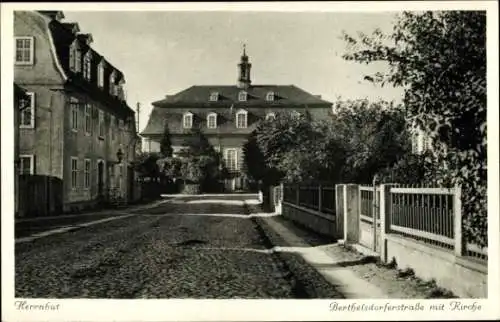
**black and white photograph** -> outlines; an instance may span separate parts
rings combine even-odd
[[[4,321],[153,321],[338,320],[500,318],[499,300],[498,113],[498,13],[495,1],[419,2],[355,2],[295,3],[88,3],[2,4],[2,313]]]

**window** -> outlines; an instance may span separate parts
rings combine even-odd
[[[115,71],[114,71],[110,74],[109,83],[109,91],[111,95],[115,95]]]
[[[70,49],[70,53],[69,62],[70,70],[76,73],[82,72],[81,71],[81,52],[79,44],[77,40],[75,40],[72,45]]]
[[[192,113],[187,113],[183,115],[183,127],[186,128],[192,128],[193,122],[193,117]]]
[[[26,95],[28,99],[28,100],[22,103],[23,107],[23,108],[20,114],[20,127],[23,128],[34,128],[35,122],[35,93],[30,92]]]
[[[100,110],[99,113],[99,137],[103,138],[105,134],[105,129],[104,116],[104,112]]]
[[[209,100],[212,101],[218,101],[219,95],[219,93],[217,92],[212,92],[210,95]]]
[[[274,101],[275,97],[275,96],[274,92],[268,92],[266,96],[266,100],[269,101]]]
[[[78,186],[78,159],[74,157],[72,157],[71,160],[71,187],[72,189],[76,189]]]
[[[207,117],[207,127],[210,128],[216,128],[217,126],[217,114],[215,113],[209,113]]]
[[[226,149],[225,158],[225,164],[229,171],[233,171],[237,170],[238,163],[237,160],[237,150],[235,149]]]
[[[111,140],[115,140],[115,128],[117,121],[115,121],[115,118],[112,114],[110,117],[110,123],[109,128],[111,135]]]
[[[119,139],[122,144],[124,141],[124,122],[123,120],[119,120],[119,124],[118,128],[119,134]]]
[[[84,187],[85,189],[89,189],[90,188],[91,168],[91,160],[89,159],[85,159],[84,168]]]
[[[114,165],[110,165],[109,168],[109,174],[110,184],[113,185],[115,184],[115,172]]]
[[[15,65],[33,65],[34,61],[34,37],[15,37]]]
[[[79,102],[77,98],[72,97],[70,100],[71,114],[71,129],[76,132],[78,129],[78,116]]]
[[[275,113],[269,112],[271,113],[267,113],[265,119],[268,120],[274,120],[276,118]]]
[[[104,86],[104,68],[103,63],[102,63],[98,65],[98,86],[101,88],[105,87]]]
[[[84,56],[83,69],[83,77],[88,80],[92,79],[91,78],[91,53],[90,51]]]
[[[239,101],[246,101],[247,99],[247,93],[243,91],[241,92],[240,92],[238,97]]]
[[[247,112],[245,111],[239,111],[236,115],[236,127],[239,128],[246,128],[247,126]]]
[[[32,155],[20,155],[19,162],[20,162],[19,166],[20,174],[34,174],[34,156]]]
[[[91,117],[92,105],[88,103],[86,104],[85,105],[85,131],[87,134],[91,134],[92,132],[92,119]]]

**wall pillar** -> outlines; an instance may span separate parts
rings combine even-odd
[[[344,196],[343,200],[344,204],[344,242],[347,244],[355,244],[359,242],[359,211],[358,207],[359,195],[359,186],[356,184],[346,184],[343,188],[344,192]]]
[[[387,236],[390,232],[391,220],[391,198],[390,188],[396,185],[392,184],[381,184],[380,187],[380,228],[381,235],[380,256],[382,262],[386,263],[390,260],[387,255]]]
[[[463,230],[462,217],[461,194],[461,186],[456,186],[454,190],[453,210],[454,212],[454,238],[455,242],[454,249],[455,255],[460,257],[464,255],[466,249],[466,245],[462,230]]]

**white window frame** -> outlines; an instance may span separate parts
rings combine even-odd
[[[239,160],[238,159],[238,149],[236,148],[226,148],[224,151],[224,159],[226,166],[229,171],[238,171]],[[230,162],[229,155],[230,152],[234,152],[234,168],[232,167]]]
[[[98,82],[98,87],[102,88],[100,89],[104,88],[104,65],[102,61],[98,66],[97,78]]]
[[[266,95],[266,101],[274,101],[275,99],[275,93],[271,91],[272,92],[268,92]]]
[[[248,93],[244,91],[240,91],[238,95],[238,100],[241,101],[247,101],[248,95]]]
[[[193,126],[193,114],[190,112],[188,112],[183,114],[183,120],[182,122],[183,128],[188,129],[192,128]],[[185,126],[187,125],[186,122],[187,119],[189,119],[189,126]]]
[[[244,110],[241,110],[236,113],[235,118],[236,128],[247,128],[248,126],[248,112]],[[239,117],[240,115],[244,115],[244,125],[243,123],[240,127],[239,121],[238,123]]]
[[[69,100],[71,101],[70,105],[71,109],[70,119],[71,129],[74,133],[78,131],[79,119],[79,109],[80,103],[78,99],[79,98],[73,97]]]
[[[33,175],[34,173],[34,155],[22,154],[23,155],[19,155],[19,174],[28,174]],[[26,173],[22,172],[23,168],[23,159],[29,159],[30,161],[30,169],[29,173]]]
[[[92,166],[91,159],[86,158],[85,160],[84,158],[84,170],[83,168],[84,174],[84,189],[86,190],[90,189],[91,183],[91,172]],[[88,165],[88,169],[87,167]]]
[[[34,128],[35,126],[35,112],[36,114],[35,108],[36,104],[35,103],[35,93],[33,92],[27,92],[25,96],[29,96],[30,100],[30,106],[29,108],[31,112],[30,116],[30,120],[29,124],[24,124],[24,122],[25,110],[22,110],[20,114],[19,123],[19,127],[22,128]],[[27,108],[26,106],[25,109]]]
[[[98,134],[99,138],[104,139],[105,134],[105,130],[104,113],[102,110],[99,110],[99,125]]]
[[[71,181],[70,179],[71,185],[71,189],[73,190],[77,190],[78,188],[79,169],[78,168],[78,158],[76,157],[71,157],[71,168],[70,166],[71,172]],[[76,168],[73,167],[73,165],[76,165]]]
[[[109,126],[111,134],[111,139],[113,142],[116,138],[116,130],[117,120],[114,115],[111,115],[110,118],[110,124]]]
[[[92,106],[90,103],[86,103],[84,109],[85,109],[84,114],[85,112],[85,131],[86,135],[91,135],[92,133]]]
[[[82,65],[83,72],[83,76],[86,80],[90,81],[91,80],[92,68],[92,54],[90,50],[85,54],[85,55],[83,59],[83,67]]]
[[[213,129],[217,128],[217,114],[213,112],[207,115],[207,128]],[[213,120],[213,124],[211,124],[210,120],[212,119]]]
[[[34,37],[32,36],[19,36],[14,38],[14,57],[15,65],[24,66],[33,65],[34,63]],[[29,60],[27,61],[18,61],[17,58],[17,50],[18,52],[17,43],[18,40],[29,40]],[[22,49],[25,50],[25,48]]]
[[[78,40],[75,40],[71,46],[70,51],[70,70],[71,70],[76,73],[80,73],[82,69],[81,53],[81,49],[78,43]]]
[[[267,121],[268,120],[272,120],[270,119],[275,120],[276,118],[276,114],[274,112],[270,112],[266,114],[265,120]]]
[[[113,70],[110,75],[109,78],[109,91],[110,95],[115,95],[115,90],[116,74],[115,70]]]
[[[213,92],[210,94],[209,101],[218,101],[219,97],[219,93],[217,92]]]

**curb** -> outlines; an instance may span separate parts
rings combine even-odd
[[[277,252],[274,249],[276,246],[272,241],[266,231],[263,227],[264,222],[257,217],[251,216],[251,212],[248,204],[244,201],[243,206],[255,228],[260,236],[262,241],[266,248],[270,250],[269,253],[273,257],[276,262],[278,262],[283,273],[284,277],[292,286],[292,291],[296,299],[310,299],[315,298],[307,292],[306,288],[301,280],[294,272],[287,263],[287,261]]]
[[[15,239],[15,244],[29,242],[45,237],[60,234],[77,230],[87,227],[99,224],[116,220],[128,218],[134,216],[138,216],[135,214],[127,214],[129,215],[124,215],[107,218],[95,221],[88,222],[84,223],[51,230],[36,233],[30,236]]]

